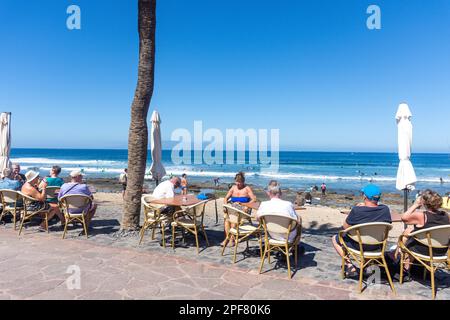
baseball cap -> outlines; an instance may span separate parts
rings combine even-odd
[[[70,177],[74,178],[80,176],[84,175],[83,174],[80,170],[74,170],[70,172]]]
[[[368,185],[364,187],[361,191],[369,200],[374,201],[379,201],[379,200],[381,196],[381,192],[380,188],[376,185],[372,184],[368,184]]]

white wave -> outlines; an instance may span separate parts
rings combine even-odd
[[[15,158],[10,160],[14,163],[16,162],[22,164],[30,164],[53,165],[86,165],[84,166],[93,165],[95,166],[100,165],[118,165],[126,162],[115,161],[101,160],[69,160],[61,159],[39,158]]]

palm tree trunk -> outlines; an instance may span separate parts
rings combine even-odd
[[[141,199],[144,180],[147,157],[148,143],[148,137],[147,116],[150,102],[152,97],[154,85],[155,45],[156,11],[156,0],[138,0],[138,26],[140,43],[139,46],[139,57],[138,80],[134,98],[131,108],[131,122],[129,131],[128,146],[128,177],[127,186],[124,198],[124,212],[121,227],[125,230],[135,230],[139,228],[140,215],[141,209]]]

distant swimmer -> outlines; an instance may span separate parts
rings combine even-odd
[[[443,178],[441,176],[440,178],[440,183],[443,184],[444,182]]]

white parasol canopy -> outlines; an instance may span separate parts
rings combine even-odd
[[[6,112],[5,112],[0,114],[0,172],[3,172],[4,169],[8,167],[9,169],[11,166],[10,158],[11,140],[11,126],[10,128],[11,114]]]
[[[152,124],[151,133],[151,150],[152,164],[150,170],[153,179],[154,179],[158,182],[165,176],[166,172],[162,163],[162,147],[160,126],[161,120],[158,111],[153,111],[151,119]]]
[[[398,130],[398,155],[400,160],[397,174],[396,187],[398,190],[402,190],[406,189],[410,190],[414,190],[414,185],[417,181],[416,175],[410,159],[411,155],[412,139],[412,125],[411,120],[412,114],[407,104],[405,103],[401,103],[398,108],[396,115]]]

